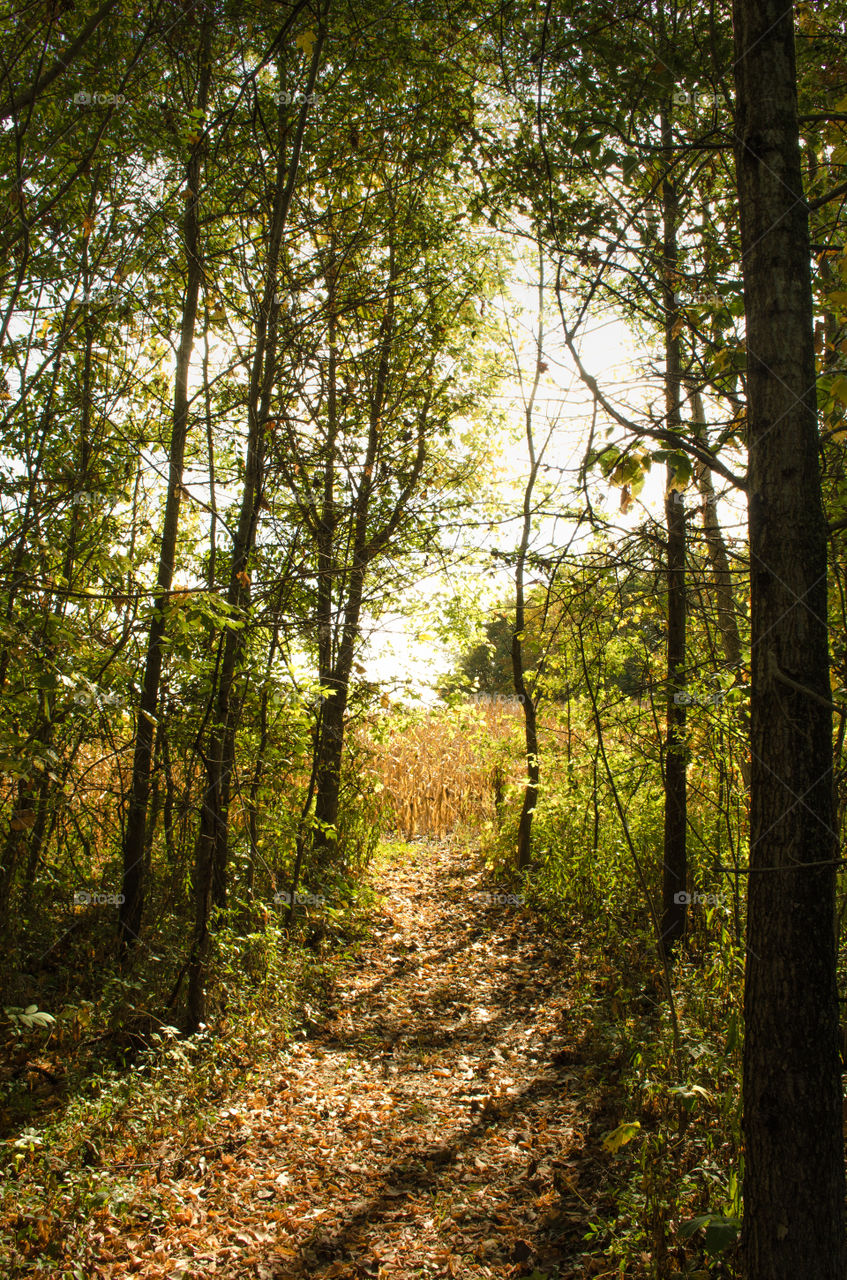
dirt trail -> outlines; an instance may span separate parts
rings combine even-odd
[[[248,1277],[282,1280],[304,1277],[526,1277],[565,1280],[618,1273],[583,1240],[596,1210],[607,1211],[609,1166],[598,1139],[616,1120],[602,1111],[599,1073],[576,1042],[584,1033],[561,962],[519,903],[486,899],[479,869],[462,864],[452,850],[421,842],[376,875],[375,886],[384,897],[372,939],[340,975],[330,1016],[305,1039],[288,1046],[259,1090],[227,1102],[213,1133],[228,1154],[167,1185],[174,1209],[145,1239],[127,1240],[124,1269],[102,1273],[170,1277]]]

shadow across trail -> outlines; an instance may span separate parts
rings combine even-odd
[[[340,980],[333,1013],[295,1053],[311,1087],[292,1091],[286,1115],[304,1139],[296,1163],[308,1178],[317,1155],[324,1192],[312,1204],[315,1220],[306,1231],[302,1217],[295,1231],[296,1199],[284,1249],[270,1249],[264,1274],[282,1280],[288,1276],[524,1276],[536,1271],[561,1278],[586,1274],[584,1235],[591,1219],[609,1209],[605,1159],[597,1141],[585,1142],[604,1107],[582,1050],[569,1036],[572,993],[563,970],[565,950],[555,948],[511,894],[487,894],[478,870],[460,863],[449,847],[420,843],[410,846],[407,857],[383,870],[378,882],[383,906],[371,941]]]
[[[592,1252],[585,1239],[590,1223],[613,1213],[611,1158],[602,1150],[601,1135],[618,1123],[614,1062],[602,1057],[585,1010],[578,939],[552,941],[518,899],[483,883],[481,870],[450,845],[415,842],[373,872],[380,905],[373,910],[369,939],[339,965],[330,1001],[322,1012],[303,1010],[309,1034],[259,1058],[249,1083],[214,1108],[201,1158],[190,1154],[155,1173],[158,1220],[123,1236],[123,1270],[102,1275],[139,1273],[162,1280],[251,1277],[257,1280],[406,1279],[431,1276],[563,1280],[617,1274],[599,1246]]]

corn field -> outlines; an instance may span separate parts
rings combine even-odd
[[[519,738],[524,720],[519,705],[494,701],[417,713],[404,713],[395,718],[375,750],[374,768],[383,787],[389,812],[393,813],[396,830],[402,837],[429,836],[441,839],[460,825],[480,826],[496,821],[507,787],[522,778]]]

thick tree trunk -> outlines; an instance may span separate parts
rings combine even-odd
[[[337,285],[339,268],[333,235],[327,274],[328,352],[326,439],[321,512],[315,529],[318,567],[317,605],[318,625],[318,675],[323,692],[315,738],[315,749],[310,787],[314,792],[316,821],[312,845],[328,856],[335,847],[344,733],[344,718],[349,676],[336,667],[333,616],[334,591],[340,587],[334,544],[338,518],[336,510],[336,446],[338,431]],[[298,838],[299,862],[308,842],[305,825]],[[304,812],[304,824],[309,821],[308,807]]]
[[[752,664],[751,727],[752,776],[743,1095],[745,1147],[743,1242],[748,1280],[845,1280],[844,1166],[834,933],[836,836],[833,813],[831,696],[828,673],[826,540],[819,476],[808,215],[803,196],[798,135],[792,8],[779,0],[735,0],[737,118],[736,157],[741,223],[747,331]]]
[[[344,739],[344,714],[347,697],[347,687],[336,683],[332,695],[324,699],[321,721],[319,745],[319,764],[315,789],[315,814],[316,824],[315,847],[328,853],[337,846],[337,832]]]
[[[331,861],[336,853],[338,841],[337,825],[339,810],[346,710],[356,643],[358,639],[360,619],[367,567],[365,563],[354,565],[344,607],[344,625],[335,663],[331,671],[321,677],[324,694],[317,745],[317,759],[315,793],[315,827],[313,845],[325,861]]]

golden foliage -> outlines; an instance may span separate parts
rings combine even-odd
[[[471,823],[478,826],[496,819],[496,807],[507,786],[520,776],[519,756],[511,749],[512,738],[522,730],[523,719],[520,706],[505,700],[396,715],[376,751],[374,767],[383,786],[389,810],[393,813],[397,832],[405,838],[416,836],[444,837],[458,825]]]

